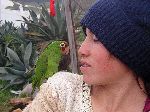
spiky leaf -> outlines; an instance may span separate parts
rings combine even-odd
[[[24,63],[26,68],[29,69],[29,63],[32,52],[32,43],[30,42],[27,46],[25,50],[24,57]]]
[[[7,47],[7,56],[12,64],[15,66],[18,66],[19,68],[24,70],[24,65],[21,61],[17,54],[11,49]]]

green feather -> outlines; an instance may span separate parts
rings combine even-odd
[[[61,55],[62,57],[60,45],[63,41],[55,41],[51,43],[44,49],[44,50],[40,55],[36,63],[35,74],[33,77],[32,83],[34,90],[37,86],[39,89],[40,85],[44,82],[43,81],[49,77],[51,77],[54,73],[58,72],[59,61],[61,60]]]

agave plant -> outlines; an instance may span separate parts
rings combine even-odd
[[[0,44],[1,42],[0,46],[3,47],[4,45],[6,49],[6,46],[8,46],[13,49],[18,49],[18,46],[22,45],[20,44],[28,45],[26,44],[30,41],[28,40],[27,40],[23,34],[23,33],[25,30],[24,26],[22,24],[21,28],[19,27],[15,27],[13,23],[13,22],[6,21],[3,23],[0,22]]]
[[[0,25],[0,67],[3,66],[5,66],[7,64],[7,60],[5,54],[6,56],[6,47],[8,47],[8,46],[13,49],[16,50],[14,49],[18,50],[18,46],[20,46],[22,44],[27,44],[28,41],[24,38],[23,37],[21,31],[22,31],[21,29],[14,26],[13,22],[9,22],[5,21],[3,24],[1,20]]]
[[[32,44],[31,42],[26,45],[28,46],[24,46],[23,43],[20,47],[20,52],[21,56],[19,57],[17,53],[15,51],[8,47],[6,49],[7,55],[6,55],[9,61],[9,64],[7,66],[1,67],[0,68],[0,78],[1,80],[5,80],[9,81],[8,85],[2,88],[4,89],[10,86],[18,84],[24,84],[28,82],[33,73],[33,67],[34,69],[33,65],[35,65],[29,61],[32,59]]]
[[[3,45],[3,41],[2,43],[0,39],[0,67],[3,66],[5,66],[7,62],[7,58],[5,56],[5,51],[6,49],[4,43]]]
[[[23,33],[25,30],[24,26],[25,28],[25,26],[22,25],[21,28],[17,27],[15,27],[13,22],[5,21],[3,24],[1,20],[0,25],[0,38],[4,40],[6,40],[4,41],[8,43],[13,39],[14,40],[18,40],[16,41],[23,43],[27,42],[27,41],[24,37]]]
[[[30,17],[28,18],[22,17],[24,21],[27,25],[27,29],[25,33],[28,37],[35,38],[35,40],[39,40],[39,38],[45,41],[56,40],[61,40],[59,39],[67,40],[67,30],[65,17],[64,12],[64,6],[62,4],[61,0],[56,0],[56,16],[51,16],[48,10],[45,5],[43,5],[39,8],[37,8],[39,14],[37,14],[32,10],[29,9]]]

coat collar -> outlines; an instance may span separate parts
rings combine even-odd
[[[143,112],[150,112],[150,98],[147,98],[145,102],[145,106],[144,107]]]

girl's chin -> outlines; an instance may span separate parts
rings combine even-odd
[[[91,77],[85,74],[83,74],[83,81],[87,84],[91,85],[92,83]]]
[[[83,74],[87,74],[91,69],[91,67],[82,67],[81,65],[80,70]]]
[[[103,78],[95,78],[95,76],[91,76],[91,74],[83,74],[83,80],[86,84],[91,85],[103,85],[104,83],[104,85],[108,83],[110,82],[106,82],[108,81]]]

